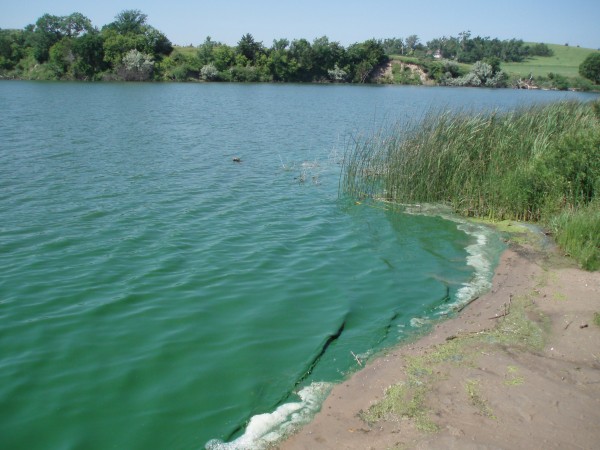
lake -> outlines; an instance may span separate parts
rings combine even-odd
[[[255,448],[313,416],[331,385],[359,368],[358,363],[424,329],[455,303],[465,301],[487,288],[503,242],[490,231],[444,214],[410,214],[353,202],[338,193],[341,160],[352,140],[399,121],[416,121],[431,109],[499,110],[569,98],[590,99],[586,94],[477,89],[346,85],[51,83],[0,81],[0,441],[6,449],[150,449]]]

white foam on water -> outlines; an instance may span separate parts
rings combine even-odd
[[[493,263],[498,253],[498,247],[491,244],[494,234],[492,230],[485,226],[470,222],[465,221],[455,217],[443,217],[458,223],[458,229],[473,237],[475,241],[473,244],[466,246],[467,255],[467,264],[474,268],[474,273],[472,279],[467,283],[463,283],[462,287],[458,289],[454,302],[441,307],[438,314],[446,314],[463,306],[491,289],[494,271],[494,267]]]
[[[430,322],[428,318],[426,317],[415,317],[410,320],[410,326],[414,328],[420,328],[426,325]]]
[[[288,403],[279,406],[274,412],[256,415],[251,418],[243,435],[233,441],[226,443],[218,439],[214,439],[208,442],[205,447],[208,450],[259,450],[264,449],[277,442],[294,430],[308,423],[320,408],[325,398],[333,386],[333,383],[314,382],[297,393],[301,401]]]
[[[493,263],[499,253],[498,246],[490,244],[495,232],[483,225],[465,220],[453,214],[449,208],[435,205],[417,205],[415,206],[407,206],[406,212],[413,214],[436,215],[450,221],[457,223],[457,228],[467,234],[473,237],[475,242],[466,247],[467,255],[467,264],[475,269],[472,279],[468,282],[463,284],[457,291],[454,302],[438,307],[437,315],[446,315],[471,301],[491,289],[494,269]],[[422,326],[418,318],[410,320],[412,326]],[[413,324],[413,320],[418,321]]]

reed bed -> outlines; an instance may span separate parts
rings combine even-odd
[[[553,224],[557,233],[578,214],[594,214],[598,206],[594,199],[600,191],[600,103],[562,102],[543,106],[534,106],[506,113],[469,114],[462,112],[435,112],[427,114],[419,124],[393,127],[368,139],[357,139],[346,152],[340,184],[341,192],[354,198],[373,198],[404,204],[427,203],[445,203],[462,215],[497,220],[509,219]],[[567,211],[572,219],[555,220]]]

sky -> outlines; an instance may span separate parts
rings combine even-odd
[[[377,0],[373,2],[350,0],[256,0],[252,1],[232,0],[126,0],[0,0],[0,28],[24,28],[46,13],[60,16],[79,11],[99,28],[113,21],[118,13],[126,9],[139,9],[148,16],[148,23],[162,32],[176,45],[200,45],[208,35],[214,40],[234,46],[244,34],[248,33],[269,48],[274,39],[286,38],[290,40],[304,38],[311,41],[318,37],[324,36],[345,46],[372,38],[405,38],[410,35],[417,35],[423,43],[442,36],[455,36],[464,31],[470,31],[473,36],[507,39],[521,39],[527,42],[540,42],[600,49],[600,0],[504,0],[500,1],[476,0]]]

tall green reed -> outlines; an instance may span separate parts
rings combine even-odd
[[[544,106],[533,106],[505,113],[470,114],[462,112],[434,112],[427,114],[419,124],[393,127],[367,139],[357,139],[346,152],[340,185],[341,192],[357,198],[374,198],[400,203],[445,203],[461,214],[499,220],[506,219],[548,222],[564,210],[575,211],[590,204],[600,191],[600,120],[597,103],[562,102]]]

